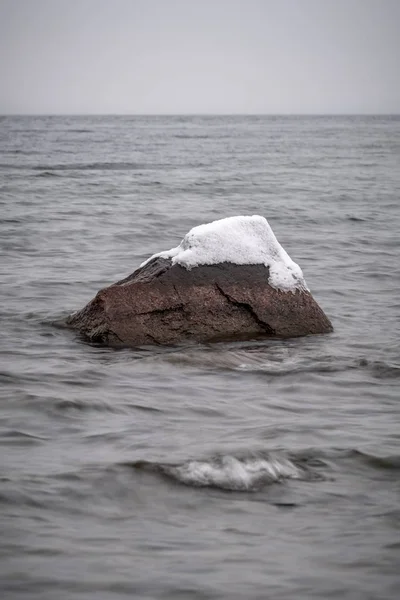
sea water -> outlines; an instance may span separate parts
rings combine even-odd
[[[4,599],[71,600],[174,599],[397,599],[400,587],[400,317],[400,117],[118,117],[76,117],[3,117],[0,121],[0,383],[0,551],[0,591]],[[293,339],[114,350],[86,344],[76,333],[56,327],[61,318],[85,305],[99,289],[128,275],[152,254],[175,247],[192,227],[231,215],[264,215],[286,252],[301,268],[310,290],[334,325],[333,334]]]

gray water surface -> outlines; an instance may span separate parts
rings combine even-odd
[[[400,301],[400,117],[3,117],[0,121],[0,313],[0,447],[0,587],[2,599],[117,600],[125,598],[156,599],[398,599],[400,584]],[[191,226],[236,214],[263,214],[288,253],[301,266],[310,289],[335,326],[334,334],[297,339],[115,350],[87,345],[72,332],[55,327],[61,318],[84,305],[101,288],[129,274],[152,253],[176,246]]]

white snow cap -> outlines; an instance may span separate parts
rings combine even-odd
[[[230,217],[194,227],[185,236],[178,247],[154,255],[144,262],[141,267],[154,257],[171,258],[173,264],[178,264],[189,270],[200,265],[210,265],[228,262],[240,265],[251,264],[262,264],[269,268],[269,284],[273,287],[283,291],[308,290],[301,269],[289,256],[277,240],[267,220],[263,216],[254,215],[252,216],[238,216]]]

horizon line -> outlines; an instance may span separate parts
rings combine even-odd
[[[168,112],[153,113],[137,112],[139,113],[111,112],[40,112],[18,112],[14,113],[10,112],[0,113],[0,117],[236,117],[234,116],[243,117],[327,117],[374,116],[400,116],[400,112],[309,112],[280,113],[276,112],[265,113],[217,112],[213,113],[209,112],[205,113],[199,112],[188,113]]]

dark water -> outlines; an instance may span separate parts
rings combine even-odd
[[[0,582],[2,599],[267,599],[397,599],[400,587],[400,284],[400,117],[294,118],[251,117],[151,117],[7,118],[0,120],[1,374],[0,435]],[[53,321],[82,306],[102,287],[129,274],[150,254],[176,245],[191,226],[234,214],[260,214],[267,217],[280,242],[303,269],[309,287],[335,326],[334,334],[293,340],[112,350],[85,345],[74,333],[56,328]]]

